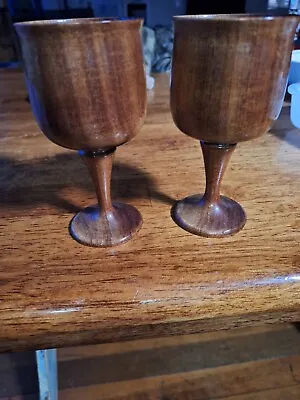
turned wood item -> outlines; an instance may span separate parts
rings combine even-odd
[[[99,205],[85,208],[72,219],[70,226],[70,234],[79,242],[87,245],[104,247],[116,245],[128,241],[141,226],[142,220],[140,213],[133,207],[125,204],[111,202],[110,185],[113,153],[116,147],[128,142],[139,132],[145,115],[146,99],[146,90],[139,29],[143,20],[88,19],[38,21],[14,24],[20,39],[25,67],[25,76],[33,112],[41,129],[50,140],[63,147],[79,150],[87,166],[95,186]]]
[[[98,204],[94,206],[89,207],[75,215],[70,224],[70,234],[81,243],[96,246],[100,246],[116,245],[128,241],[137,230],[141,227],[142,219],[138,210],[133,206],[122,203],[112,202],[110,189],[113,155],[115,150],[113,148],[111,151],[101,154],[93,152],[80,152],[86,164],[92,178],[95,187],[98,200]]]
[[[132,204],[139,209],[145,222],[141,233],[124,245],[101,249],[78,245],[66,232],[70,217],[86,202],[92,204],[93,186],[87,180],[87,173],[76,152],[54,145],[41,134],[27,102],[22,72],[9,69],[0,70],[0,283],[0,351],[49,348],[177,335],[206,331],[211,341],[212,331],[240,326],[249,327],[250,332],[255,325],[300,321],[300,133],[290,122],[289,103],[285,103],[280,117],[269,132],[256,140],[243,143],[243,152],[235,152],[234,167],[226,170],[228,190],[231,181],[235,183],[234,191],[247,210],[248,221],[241,233],[218,240],[200,237],[188,233],[176,225],[169,216],[170,204],[189,193],[195,193],[195,172],[201,177],[205,170],[195,150],[196,142],[183,135],[174,125],[169,110],[169,75],[159,74],[155,77],[155,90],[148,104],[148,111],[142,133],[116,153],[112,185],[113,198]],[[199,180],[199,186],[204,186],[204,179]]]
[[[203,236],[221,237],[235,233],[242,229],[246,221],[246,216],[241,206],[233,200],[219,194],[221,180],[230,156],[238,142],[254,139],[268,131],[278,116],[281,109],[286,87],[294,35],[295,31],[300,19],[294,16],[279,17],[246,15],[206,15],[204,16],[182,16],[174,17],[175,29],[171,91],[171,108],[174,122],[182,132],[201,141],[206,173],[206,189],[204,195],[196,195],[185,198],[174,205],[171,214],[176,223],[189,232]]]

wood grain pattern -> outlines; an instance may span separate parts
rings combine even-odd
[[[167,76],[157,76],[156,88],[149,98],[149,110],[142,132],[128,145],[121,146],[117,153],[113,172],[112,197],[138,207],[144,217],[144,225],[136,239],[117,248],[100,249],[81,246],[65,234],[71,215],[96,199],[86,170],[77,155],[52,144],[40,133],[25,99],[26,93],[20,72],[1,71],[0,136],[1,140],[0,209],[0,281],[0,349],[5,350],[57,347],[87,343],[105,342],[225,329],[231,327],[300,319],[300,278],[299,274],[300,210],[300,131],[293,128],[289,120],[289,107],[287,103],[271,132],[254,141],[242,144],[233,154],[223,184],[223,194],[229,197],[238,197],[247,210],[248,223],[240,234],[217,241],[188,234],[173,223],[170,217],[170,205],[194,191],[197,184],[202,191],[205,184],[203,164],[198,155],[199,145],[174,127],[169,110],[169,81]]]
[[[181,400],[192,399],[197,400],[224,399],[235,396],[243,399],[250,395],[265,399],[272,399],[271,394],[281,393],[280,400],[298,400],[300,392],[299,376],[300,370],[300,348],[299,341],[300,333],[295,326],[284,324],[207,333],[113,343],[60,349],[58,353],[59,388],[59,398],[71,400],[87,399],[122,400],[160,400],[164,399]],[[32,352],[0,354],[0,400],[16,400],[19,394],[23,393],[22,400],[37,393],[36,376],[36,367]]]
[[[175,32],[172,71],[171,100],[172,115],[177,126],[182,132],[193,137],[210,143],[227,144],[253,139],[267,132],[278,116],[281,109],[285,93],[294,36],[300,17],[292,16],[266,17],[257,15],[233,14],[231,15],[191,16],[182,16],[174,17]]]
[[[111,174],[113,157],[115,149],[105,152],[83,152],[82,157],[86,164],[93,181],[97,193],[98,204],[86,208],[75,215],[71,221],[69,227],[70,233],[74,239],[83,244],[96,247],[108,247],[118,245],[127,242],[141,228],[142,222],[142,218],[138,210],[134,207],[130,205],[118,202],[111,203]]]
[[[63,147],[81,150],[105,150],[126,143],[139,132],[145,115],[146,95],[146,88],[139,30],[143,20],[122,20],[94,18],[81,19],[24,22],[14,24],[20,40],[25,70],[26,82],[33,111],[41,129],[50,140]]]
[[[293,326],[282,324],[249,329],[236,329],[224,332],[215,332],[138,341],[61,349],[58,353],[60,374],[60,398],[69,400],[102,398],[106,400],[110,399],[131,400],[144,399],[201,400],[235,398],[245,399],[249,396],[265,399],[272,399],[272,394],[281,394],[280,400],[298,400],[300,392],[299,376],[300,360],[299,332]],[[78,373],[85,370],[85,364],[95,373]]]
[[[116,148],[133,138],[139,131],[145,115],[146,107],[146,86],[143,65],[142,50],[139,30],[143,20],[126,20],[89,18],[87,19],[53,20],[16,23],[15,27],[20,40],[25,70],[25,77],[33,112],[40,128],[49,139],[60,146],[72,149],[78,149],[83,156],[95,186],[99,204],[84,209],[73,218],[70,224],[70,234],[80,243],[97,247],[107,247],[117,245],[127,241],[141,228],[142,220],[140,213],[132,206],[121,203],[111,203],[110,185],[112,164],[112,154]]]
[[[71,388],[61,390],[59,394],[62,400],[79,400],[83,398],[91,400],[98,398],[109,400],[159,400],[163,399],[178,400],[212,400],[216,399],[261,400],[298,400],[300,393],[300,384],[294,379],[289,368],[293,360],[295,365],[299,363],[300,358],[287,357],[282,359],[251,363],[231,365],[206,371],[200,370],[187,373],[179,373],[122,382],[116,382],[108,384],[91,385],[84,387]]]
[[[233,234],[242,229],[246,222],[246,215],[242,207],[236,201],[224,196],[220,196],[220,185],[225,171],[233,151],[236,145],[220,145],[201,142],[206,174],[206,185],[204,194],[189,196],[177,202],[173,207],[171,213],[173,219],[179,226],[191,233],[207,237],[221,237]]]
[[[257,15],[234,14],[230,15],[179,16],[174,18],[175,33],[172,69],[171,96],[171,109],[175,124],[184,133],[194,138],[201,140],[207,178],[207,183],[204,195],[200,194],[190,196],[178,202],[172,209],[173,220],[181,227],[189,232],[208,237],[221,237],[236,233],[245,226],[246,216],[241,206],[233,200],[219,195],[219,185],[231,152],[236,143],[252,139],[266,133],[277,118],[282,107],[287,81],[294,36],[300,17],[266,17]]]

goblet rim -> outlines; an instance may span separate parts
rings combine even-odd
[[[48,27],[55,26],[64,27],[68,27],[84,25],[98,25],[105,26],[110,25],[116,26],[129,25],[135,26],[139,26],[145,21],[141,18],[131,18],[109,17],[92,17],[90,18],[75,18],[39,20],[27,21],[20,22],[14,23],[14,27]]]
[[[224,22],[228,21],[232,22],[233,21],[243,21],[248,22],[252,20],[254,21],[259,20],[271,21],[275,20],[290,19],[298,19],[300,22],[300,16],[298,15],[286,14],[288,15],[275,15],[264,13],[251,13],[247,14],[246,13],[242,14],[208,14],[186,15],[181,15],[173,16],[173,20],[176,21],[220,21]]]

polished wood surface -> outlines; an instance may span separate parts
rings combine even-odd
[[[79,243],[97,247],[109,247],[126,242],[141,228],[142,220],[139,211],[130,205],[119,203],[112,204],[110,189],[112,154],[116,148],[133,138],[140,130],[146,112],[146,90],[141,41],[139,30],[143,20],[126,20],[90,18],[86,19],[53,20],[16,23],[15,27],[20,40],[24,64],[26,83],[33,112],[41,129],[50,140],[61,146],[72,149],[78,149],[83,156],[95,186],[99,204],[87,208],[75,215],[70,224],[70,233]]]
[[[64,400],[166,400],[213,400],[218,399],[261,400],[300,400],[300,332],[295,325],[281,324],[216,332],[113,343],[58,349],[58,357],[59,399]],[[36,366],[33,352],[12,353],[0,354],[0,400],[37,400],[37,390]]]
[[[228,146],[255,138],[267,132],[277,118],[282,106],[286,87],[295,31],[300,20],[298,16],[276,17],[267,17],[256,15],[231,15],[203,15],[174,17],[175,35],[172,67],[171,98],[171,109],[175,124],[184,133],[203,142],[202,147],[206,169],[207,183],[204,195],[198,194],[187,197],[177,203],[172,210],[173,219],[181,227],[189,232],[206,237],[222,237],[236,233],[245,226],[246,216],[241,206],[233,200],[215,193],[233,148]]]
[[[108,247],[118,245],[126,242],[131,239],[134,234],[138,232],[142,225],[142,216],[136,208],[128,204],[117,202],[112,203],[111,198],[111,181],[112,163],[115,150],[101,154],[90,152],[84,152],[82,156],[86,164],[92,178],[96,191],[98,204],[86,208],[75,215],[72,220],[69,227],[71,236],[80,243],[96,247]]]
[[[139,31],[143,20],[121,20],[94,18],[85,19],[55,20],[15,23],[15,27],[20,40],[25,70],[25,78],[33,111],[41,129],[50,140],[63,147],[81,150],[105,150],[125,143],[139,132],[145,115],[146,97],[146,89],[141,42]]]
[[[206,175],[206,185],[204,194],[189,196],[177,202],[173,207],[171,213],[174,220],[179,226],[191,233],[207,237],[220,237],[233,234],[242,229],[246,222],[246,215],[242,207],[236,201],[224,196],[220,196],[220,186],[223,176],[236,145],[220,145],[201,142]]]
[[[197,16],[184,16],[174,17],[175,32],[172,71],[171,102],[172,115],[176,124],[181,131],[197,139],[212,143],[225,144],[229,143],[233,144],[255,138],[267,132],[276,119],[281,109],[288,75],[294,36],[300,17],[296,16],[273,17],[231,14],[233,15]]]
[[[237,235],[218,240],[191,235],[177,226],[170,217],[170,208],[175,201],[205,186],[203,162],[199,158],[199,143],[176,130],[169,109],[169,76],[157,76],[155,91],[149,93],[148,114],[141,134],[128,144],[120,147],[115,158],[112,183],[113,198],[136,206],[143,216],[144,225],[135,239],[119,247],[104,249],[81,246],[66,234],[70,218],[78,210],[95,201],[95,194],[86,169],[76,153],[54,145],[42,135],[35,122],[27,102],[21,72],[4,71],[0,73],[1,89],[0,126],[1,148],[0,198],[1,202],[0,237],[0,349],[5,350],[57,347],[87,343],[120,341],[130,339],[225,329],[231,327],[300,319],[300,256],[299,252],[300,228],[300,132],[290,124],[288,103],[272,131],[258,139],[241,144],[232,155],[223,183],[223,194],[240,200],[247,211],[248,221],[244,229]]]

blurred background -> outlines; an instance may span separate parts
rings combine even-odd
[[[229,1],[219,0],[98,0],[0,0],[0,67],[8,67],[15,66],[19,59],[18,43],[12,25],[15,22],[34,20],[60,18],[101,17],[115,16],[124,17],[138,17],[143,18],[148,29],[144,29],[143,36],[144,50],[148,72],[168,72],[170,67],[173,38],[172,15],[189,14],[234,13],[260,12],[265,13],[279,14],[298,13],[298,0],[233,0]]]

